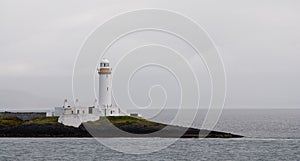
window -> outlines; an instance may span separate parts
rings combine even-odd
[[[89,107],[89,109],[88,113],[91,114],[92,114],[92,107]]]
[[[79,110],[77,110],[77,114],[79,114]]]
[[[111,111],[111,115],[113,112],[114,111]]]
[[[107,90],[108,92],[108,88],[107,86]]]

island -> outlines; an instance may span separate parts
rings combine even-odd
[[[29,120],[23,121],[17,117],[11,116],[0,116],[0,137],[151,137],[174,138],[178,137],[185,138],[240,138],[244,136],[224,132],[212,131],[202,129],[190,128],[154,122],[139,117],[125,116],[113,116],[100,117],[100,119],[96,121],[92,121],[81,124],[78,128],[70,126],[66,126],[58,122],[58,117],[46,117],[36,118]]]

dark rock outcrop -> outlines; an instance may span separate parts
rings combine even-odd
[[[188,128],[177,126],[169,125],[153,122],[140,118],[134,118],[126,116],[127,117],[111,118],[107,117],[94,122],[88,122],[83,124],[78,128],[63,125],[59,123],[55,122],[58,118],[50,118],[40,119],[37,121],[30,121],[15,125],[0,125],[0,137],[93,137],[91,136],[98,137],[159,137],[174,138],[178,137],[187,138],[196,138],[200,137],[213,138],[238,138],[243,136],[223,132],[203,130],[192,128]],[[39,122],[43,122],[42,124]]]

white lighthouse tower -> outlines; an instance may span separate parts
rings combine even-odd
[[[101,63],[100,64],[100,68],[98,69],[99,79],[99,106],[104,116],[119,116],[120,114],[120,109],[116,107],[113,107],[112,102],[112,95],[111,76],[111,69],[109,65],[109,60],[107,59],[102,59]]]

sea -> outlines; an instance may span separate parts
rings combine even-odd
[[[0,160],[64,160],[140,160],[286,160],[290,161],[295,160],[300,160],[300,110],[296,109],[235,109],[225,109],[222,113],[216,125],[213,130],[228,132],[245,136],[244,138],[232,138],[228,139],[214,138],[190,138],[186,139],[154,138],[62,138],[0,138]],[[176,114],[176,110],[166,110],[155,117],[149,119],[166,123]],[[192,127],[197,127],[201,126],[205,110],[199,110]]]

